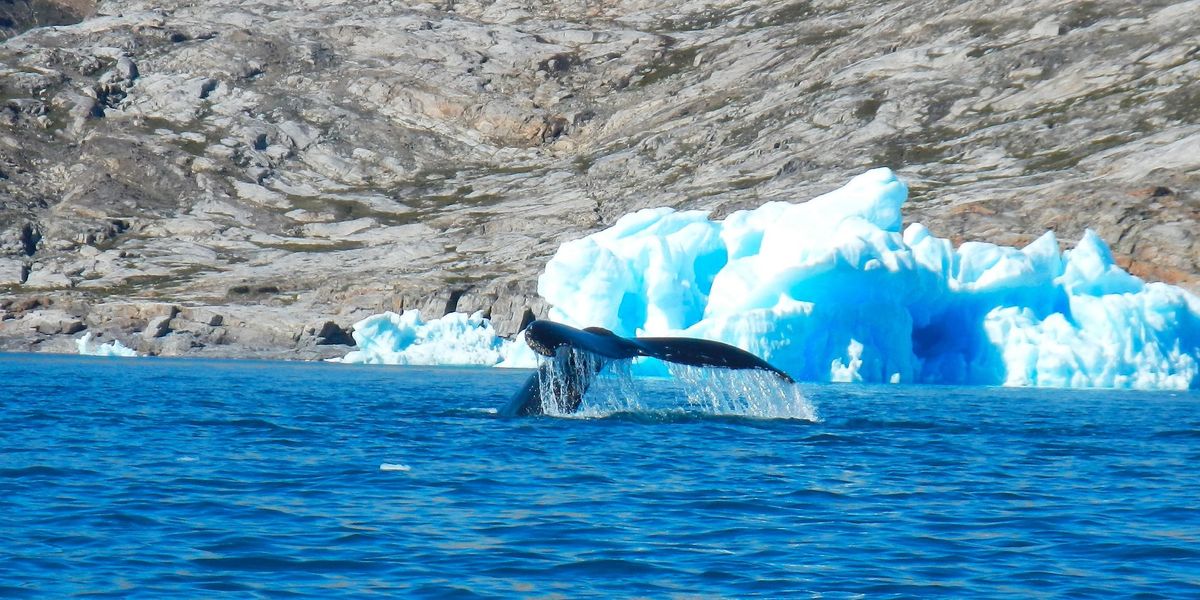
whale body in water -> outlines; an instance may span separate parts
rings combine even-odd
[[[579,329],[551,321],[535,320],[525,329],[525,341],[536,353],[554,360],[533,374],[499,414],[507,416],[525,416],[543,414],[547,408],[543,403],[544,396],[557,406],[552,407],[556,412],[569,414],[578,410],[584,394],[600,371],[611,361],[646,356],[673,363],[692,366],[763,370],[774,374],[787,383],[795,383],[791,377],[757,356],[731,345],[711,340],[674,337],[621,337],[606,329],[595,327]],[[543,385],[551,385],[550,394],[543,394]],[[541,369],[551,369],[553,376],[547,376]]]

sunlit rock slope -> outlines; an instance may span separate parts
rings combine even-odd
[[[84,329],[149,353],[314,356],[344,353],[347,324],[384,309],[421,308],[426,316],[483,309],[503,334],[547,308],[536,295],[536,276],[561,242],[604,228],[626,212],[653,206],[711,209],[716,217],[771,200],[805,200],[873,166],[891,166],[913,192],[905,215],[943,237],[1020,245],[1050,230],[1073,241],[1089,226],[1111,244],[1118,261],[1136,275],[1200,290],[1200,86],[1200,1],[900,1],[702,2],[684,0],[532,3],[508,1],[378,2],[240,1],[28,0],[0,4],[0,319],[0,348],[71,351]]]

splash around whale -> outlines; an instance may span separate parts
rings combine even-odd
[[[653,358],[676,365],[759,371],[768,373],[788,384],[796,383],[789,375],[756,356],[734,346],[711,340],[684,338],[622,338],[603,328],[589,327],[582,330],[546,320],[535,320],[524,330],[524,340],[531,350],[550,360],[544,362],[500,412],[503,416],[526,416],[544,414],[570,414],[578,411],[585,393],[602,370],[611,362],[643,357]]]

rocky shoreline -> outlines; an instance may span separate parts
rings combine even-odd
[[[316,359],[345,354],[350,324],[374,312],[419,308],[427,318],[482,309],[505,336],[547,308],[536,292],[536,276],[561,243],[607,226],[623,214],[649,206],[708,209],[718,216],[774,200],[804,201],[875,165],[891,165],[911,186],[908,216],[959,242],[973,240],[1020,246],[1049,229],[1068,240],[1093,227],[1133,274],[1200,291],[1200,96],[1200,1],[995,3],[614,1],[555,3],[539,7],[507,1],[288,3],[32,0],[0,6],[0,351],[75,352],[74,340],[88,330],[100,342],[116,339],[145,354]]]
[[[77,340],[87,332],[93,332],[92,344],[100,344],[117,341],[141,355],[304,360],[320,360],[343,356],[353,348],[354,341],[346,330],[331,320],[304,321],[302,315],[255,306],[186,306],[178,304],[149,302],[116,302],[95,304],[44,296],[0,301],[0,310],[20,327],[28,327],[32,332],[6,341],[8,350],[77,354]]]

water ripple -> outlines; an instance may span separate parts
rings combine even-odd
[[[709,396],[697,404],[654,382],[641,389],[636,404],[620,400],[581,418],[501,419],[494,411],[526,374],[466,369],[400,369],[248,362],[146,360],[122,361],[11,355],[0,360],[9,400],[0,400],[0,565],[0,597],[201,597],[216,596],[579,597],[1194,597],[1200,594],[1200,530],[1197,395],[855,386],[805,386],[804,393],[825,420],[714,414],[738,406]]]

